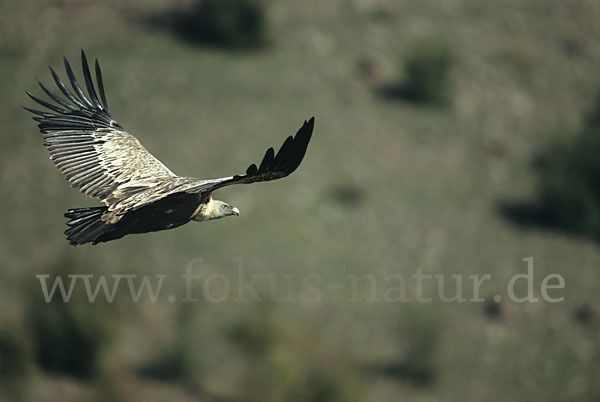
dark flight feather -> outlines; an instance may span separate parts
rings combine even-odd
[[[45,93],[55,101],[64,107],[71,110],[77,110],[77,107],[74,106],[63,100],[63,99],[56,95],[47,88],[41,81],[36,79],[39,85]]]
[[[91,99],[94,108],[102,109],[103,107],[100,102],[98,98],[92,82],[90,71],[87,59],[83,50],[81,50],[82,66],[83,73],[86,86],[88,94]]]
[[[69,79],[72,87],[75,92],[78,96],[81,101],[88,107],[92,109],[95,107],[87,98],[79,85],[68,60],[64,56],[64,65]]]
[[[57,86],[66,97],[78,107],[84,110],[85,106],[85,105],[75,97],[75,96],[66,86],[52,67],[49,67],[52,76]]]
[[[108,104],[106,98],[100,66],[98,61],[96,58],[95,63],[95,67],[96,79],[98,87],[100,94],[100,96],[104,110],[108,113],[110,113],[109,110]]]

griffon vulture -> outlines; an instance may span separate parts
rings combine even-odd
[[[205,221],[239,214],[239,209],[211,197],[215,190],[230,185],[274,180],[285,177],[297,169],[305,154],[314,126],[314,117],[305,122],[295,135],[287,138],[277,153],[269,147],[259,165],[251,164],[245,173],[227,177],[206,180],[176,175],[145,149],[138,140],[117,123],[108,108],[100,67],[96,59],[95,68],[97,92],[90,71],[86,57],[82,50],[82,67],[87,95],[81,88],[68,61],[63,59],[72,90],[67,87],[50,66],[50,72],[63,97],[59,96],[38,80],[39,87],[56,103],[51,103],[27,92],[31,99],[49,110],[45,111],[24,108],[34,114],[52,161],[70,184],[81,192],[102,201],[105,206],[69,209],[64,216],[70,219],[65,233],[70,244],[100,243],[121,238],[127,234],[157,231],[175,228],[191,221]]]

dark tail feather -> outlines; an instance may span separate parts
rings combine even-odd
[[[104,223],[101,219],[102,214],[107,211],[107,207],[103,206],[101,207],[79,208],[69,210],[63,215],[71,220],[66,223],[69,227],[65,232],[67,239],[71,245],[75,245],[84,244],[90,242],[96,245],[99,237],[115,229],[114,225]]]

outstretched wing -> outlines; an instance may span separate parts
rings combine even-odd
[[[284,142],[276,154],[272,147],[267,150],[261,162],[258,167],[254,164],[250,165],[244,174],[206,181],[203,182],[186,190],[188,192],[196,192],[209,193],[219,188],[235,184],[244,184],[274,180],[287,176],[296,170],[302,161],[306,152],[314,127],[314,117],[310,117],[297,132],[295,136],[289,136]]]
[[[51,74],[57,86],[65,98],[56,95],[38,80],[40,87],[56,104],[50,103],[26,92],[35,101],[49,110],[45,112],[24,107],[36,115],[33,119],[40,123],[38,127],[43,134],[44,144],[49,150],[50,158],[72,186],[79,189],[82,193],[103,200],[106,205],[113,206],[130,196],[144,191],[177,176],[145,149],[137,139],[125,131],[115,120],[110,113],[106,99],[100,67],[97,59],[95,63],[96,84],[99,92],[99,97],[94,85],[86,57],[82,49],[81,53],[83,74],[87,91],[87,96],[79,85],[68,61],[64,59],[65,68],[72,87],[72,91],[62,82],[56,72],[50,67]]]

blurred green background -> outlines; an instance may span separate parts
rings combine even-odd
[[[400,400],[531,401],[600,401],[599,279],[600,178],[600,2],[589,0],[450,0],[281,0],[165,1],[3,0],[0,4],[0,122],[1,252],[0,294],[0,401],[385,401]],[[70,188],[49,160],[35,124],[21,106],[32,106],[24,91],[42,94],[33,77],[50,84],[49,64],[63,77],[62,56],[68,56],[79,75],[79,48],[101,61],[109,105],[117,121],[179,175],[212,178],[241,172],[314,114],[316,131],[303,164],[292,176],[281,181],[222,189],[217,196],[241,209],[241,218],[187,225],[176,230],[133,236],[97,246],[70,247],[63,236],[65,209],[98,204]],[[144,296],[134,303],[123,281],[113,302],[88,302],[83,286],[76,286],[70,303],[44,301],[37,274],[66,277],[71,274],[106,276],[122,274],[167,276],[156,303]],[[426,274],[445,274],[447,296],[457,293],[450,276],[462,274],[464,297],[472,297],[468,276],[490,274],[494,278],[482,286],[480,303],[418,303],[411,278],[420,266]],[[541,280],[551,273],[564,277],[563,302],[513,303],[505,297],[509,278],[526,271],[525,257],[535,259],[534,295],[539,298]],[[182,303],[186,290],[181,277],[189,266],[204,279],[216,273],[229,281],[231,295],[238,294],[240,269],[247,279],[262,274],[255,286],[257,297],[213,303],[201,296],[223,294],[222,281],[194,282],[195,303]],[[391,275],[403,275],[410,302],[385,302]],[[319,298],[301,286],[308,277],[317,284]]]

